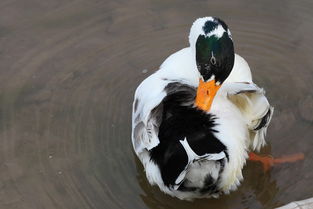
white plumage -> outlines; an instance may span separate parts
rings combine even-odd
[[[227,149],[228,160],[222,161],[226,163],[216,164],[217,160],[226,159],[226,154],[223,152],[212,154],[208,153],[201,156],[194,152],[186,139],[182,138],[180,142],[188,157],[188,163],[185,168],[178,176],[173,186],[169,186],[165,185],[160,172],[160,168],[151,158],[150,151],[159,145],[159,127],[161,122],[162,108],[157,108],[162,102],[167,95],[165,88],[171,83],[176,82],[196,88],[198,87],[199,79],[201,76],[197,67],[195,56],[195,48],[196,40],[199,34],[204,34],[202,28],[204,23],[215,19],[211,17],[199,18],[192,26],[189,38],[190,43],[190,47],[185,48],[171,55],[164,61],[159,70],[144,80],[138,87],[135,93],[133,106],[132,125],[132,141],[134,150],[144,166],[149,183],[158,185],[163,192],[181,199],[190,199],[200,197],[216,197],[220,194],[235,190],[243,178],[242,173],[242,169],[248,156],[248,151],[253,150],[258,150],[265,145],[265,138],[266,131],[273,109],[264,95],[264,91],[253,83],[250,69],[246,61],[240,56],[236,54],[233,68],[230,74],[220,87],[213,101],[209,114],[216,116],[214,129],[217,130],[213,134]],[[178,189],[183,181],[185,186],[199,188],[204,184],[204,178],[209,175],[214,179],[218,179],[217,190],[219,192],[204,193],[192,191],[181,191]],[[220,37],[224,34],[220,25],[214,29],[216,36]],[[266,124],[262,124],[262,128],[258,128],[262,120],[265,116],[267,117]],[[211,31],[211,35],[214,35],[214,31]],[[228,36],[231,31],[227,30]]]

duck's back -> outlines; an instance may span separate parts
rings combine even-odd
[[[217,194],[219,191],[218,182],[228,156],[227,149],[224,144],[217,139],[214,134],[216,125],[214,116],[193,107],[194,98],[196,89],[190,86],[177,83],[172,83],[167,87],[169,92],[162,103],[162,118],[158,135],[160,143],[150,151],[151,160],[158,165],[164,184],[169,187],[181,192],[192,192],[200,195]],[[176,89],[174,92],[170,93],[171,89]]]

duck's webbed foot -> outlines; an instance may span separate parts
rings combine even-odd
[[[275,158],[270,155],[264,156],[258,155],[253,152],[250,152],[249,155],[249,160],[253,161],[257,161],[262,163],[263,168],[264,172],[268,171],[274,164],[278,164],[292,162],[294,162],[305,159],[304,158],[304,154],[302,153],[292,154],[294,155],[283,156],[279,158]]]

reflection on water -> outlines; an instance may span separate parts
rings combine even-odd
[[[312,167],[313,105],[313,86],[312,55],[313,49],[312,4],[309,0],[293,1],[280,1],[259,0],[252,3],[244,0],[226,1],[146,1],[142,0],[98,1],[70,0],[22,1],[2,0],[0,4],[0,200],[0,208],[8,209],[15,208],[169,208],[272,208],[292,201],[311,197],[313,193],[312,183],[313,177]],[[161,193],[157,187],[151,187],[147,182],[142,167],[133,153],[130,140],[131,103],[136,86],[157,68],[168,55],[186,46],[190,25],[198,17],[210,15],[218,16],[225,20],[231,28],[237,52],[247,59],[252,69],[256,83],[265,88],[270,101],[275,107],[275,113],[268,131],[268,145],[262,152],[276,157],[301,152],[305,153],[305,159],[301,162],[281,164],[274,167],[270,172],[264,173],[260,164],[249,162],[244,169],[244,181],[237,191],[217,199],[203,199],[192,202],[177,200]]]

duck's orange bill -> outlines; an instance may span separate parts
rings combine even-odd
[[[204,111],[209,111],[212,104],[214,98],[217,92],[220,87],[220,85],[216,85],[215,80],[213,80],[206,82],[202,81],[202,79],[200,79],[195,102],[195,106]]]

